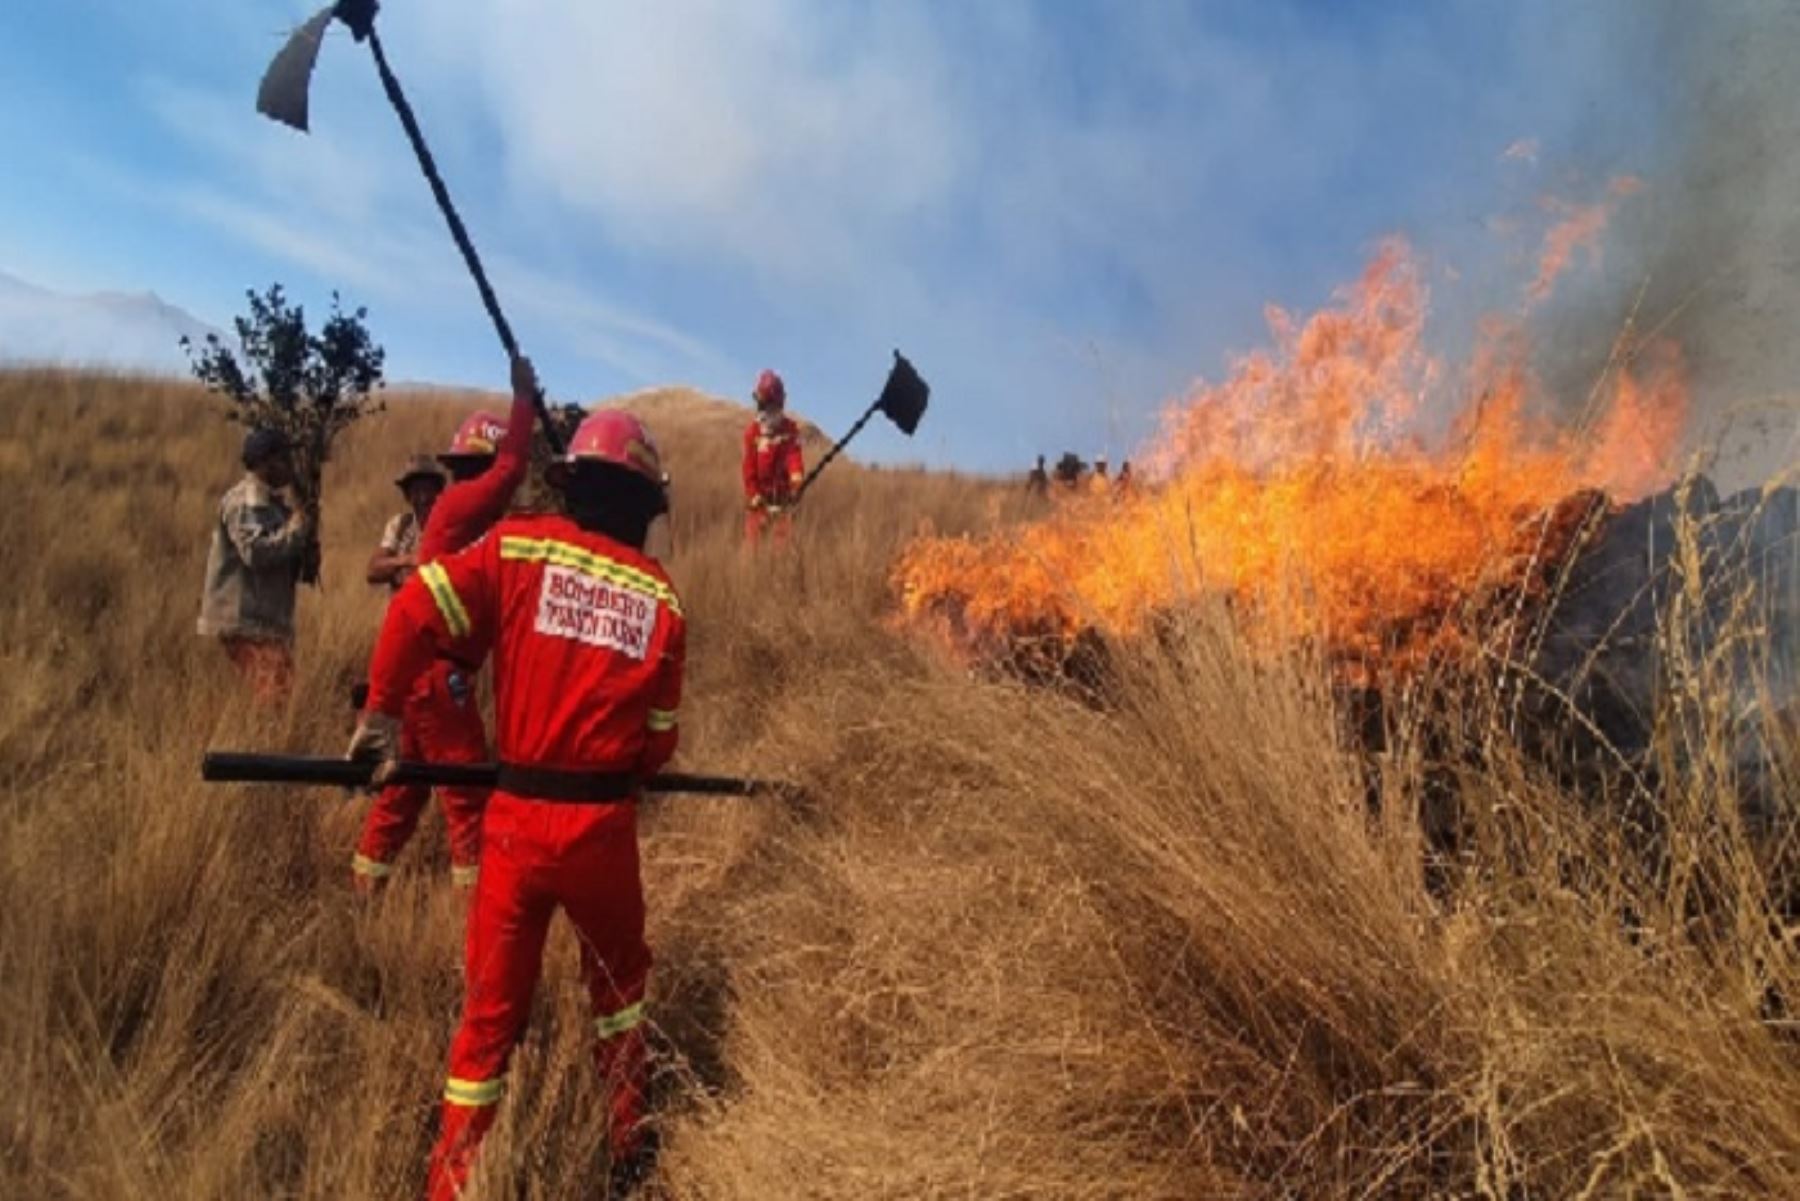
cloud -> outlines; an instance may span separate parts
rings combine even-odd
[[[89,171],[149,203],[182,215],[364,297],[381,297],[414,309],[471,302],[475,293],[435,210],[425,205],[426,188],[382,106],[384,145],[378,143],[367,122],[331,121],[304,139],[269,122],[246,120],[242,98],[155,78],[141,81],[140,92],[154,117],[200,158],[205,170],[176,175],[131,170],[90,160]],[[524,265],[503,251],[484,256],[484,263],[507,305],[555,326],[573,352],[613,369],[636,383],[649,383],[717,363],[721,357],[701,339],[609,299],[581,281]]]

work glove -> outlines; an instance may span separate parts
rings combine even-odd
[[[364,712],[361,716],[346,753],[346,758],[353,761],[375,763],[376,767],[371,777],[371,788],[384,785],[398,763],[401,723],[399,719],[379,712]]]
[[[751,510],[758,510],[764,507],[764,501],[762,496],[760,494],[749,497],[748,506]]]

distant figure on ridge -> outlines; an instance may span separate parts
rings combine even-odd
[[[247,474],[223,496],[212,532],[198,630],[202,636],[217,637],[230,659],[249,682],[259,703],[277,704],[289,694],[293,672],[294,607],[298,580],[309,555],[316,554],[309,520],[294,491],[295,473],[288,440],[273,428],[255,428],[245,436],[240,457]]]
[[[1049,477],[1046,467],[1045,455],[1038,454],[1035,465],[1028,474],[1026,482],[1026,490],[1028,495],[1035,498],[1047,497],[1049,485]]]
[[[1135,482],[1130,460],[1123,460],[1114,485],[1115,494],[1122,498],[1132,496],[1135,490]]]
[[[446,472],[428,455],[415,455],[410,458],[395,482],[409,506],[389,521],[367,567],[367,580],[372,585],[384,585],[396,592],[419,565],[417,553],[421,536],[430,514],[447,481]]]
[[[785,413],[785,387],[780,375],[767,369],[758,378],[753,392],[758,414],[744,432],[742,474],[746,500],[746,542],[757,545],[767,533],[777,544],[785,543],[792,525],[791,507],[805,476],[799,428]]]
[[[1108,469],[1108,460],[1105,454],[1101,454],[1096,457],[1092,476],[1088,482],[1088,489],[1095,496],[1106,497],[1111,495],[1112,485]]]
[[[1065,491],[1073,493],[1079,488],[1085,465],[1073,452],[1064,452],[1056,465],[1053,473],[1055,481]]]

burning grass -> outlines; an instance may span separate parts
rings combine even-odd
[[[951,534],[992,528],[993,491],[968,481],[857,469],[823,481],[792,560],[738,554],[732,443],[700,425],[658,429],[678,484],[675,571],[694,623],[686,763],[800,779],[814,800],[792,809],[703,800],[664,801],[645,816],[666,1157],[651,1195],[686,1198],[1698,1195],[1800,1195],[1800,1071],[1785,1005],[1800,993],[1780,876],[1737,824],[1731,749],[1745,721],[1719,658],[1694,645],[1657,721],[1666,857],[1649,868],[1613,819],[1511,748],[1505,728],[1460,779],[1468,831],[1452,887],[1434,896],[1420,872],[1429,759],[1397,721],[1370,812],[1365,764],[1340,743],[1334,679],[1319,653],[1268,657],[1222,597],[1209,593],[1164,621],[1154,649],[1108,638],[1116,689],[1106,709],[967,673],[887,632],[888,567],[922,514]],[[197,787],[194,761],[207,744],[332,749],[348,734],[341,686],[360,666],[380,603],[353,570],[392,503],[391,462],[442,437],[453,412],[402,398],[352,437],[327,482],[325,589],[303,597],[300,695],[269,720],[246,713],[215,649],[190,634],[207,514],[232,473],[232,437],[187,388],[86,376],[0,376],[0,529],[12,586],[1,592],[0,1049],[14,1076],[0,1107],[0,1195],[28,1197],[409,1197],[417,1194],[459,988],[460,916],[434,823],[384,903],[363,911],[351,899],[346,863],[361,806],[331,794]],[[483,1196],[591,1197],[598,1129],[572,945],[559,932],[487,1165]]]
[[[1318,647],[1347,683],[1363,684],[1413,675],[1436,661],[1475,652],[1500,608],[1536,600],[1579,530],[1569,506],[1586,489],[1630,501],[1664,482],[1685,427],[1687,395],[1679,350],[1663,342],[1621,349],[1580,428],[1562,429],[1548,420],[1517,331],[1493,328],[1466,379],[1452,384],[1467,398],[1451,428],[1434,438],[1421,431],[1427,396],[1447,372],[1422,349],[1427,296],[1412,254],[1398,241],[1386,244],[1335,305],[1302,322],[1276,308],[1268,313],[1274,348],[1239,358],[1225,383],[1199,386],[1168,413],[1163,434],[1145,456],[1154,484],[1125,498],[1067,500],[1047,520],[987,538],[923,539],[906,548],[893,573],[906,615],[971,649],[1003,645],[1015,637],[1072,639],[1085,629],[1130,637],[1156,616],[1208,595],[1228,596],[1253,641],[1270,649],[1300,643]]]

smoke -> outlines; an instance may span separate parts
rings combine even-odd
[[[1800,139],[1800,90],[1793,83],[1793,64],[1800,61],[1800,9],[1785,0],[1730,0],[1724,3],[1652,0],[1629,9],[1634,36],[1620,38],[1623,76],[1636,81],[1644,104],[1655,106],[1659,143],[1649,188],[1623,209],[1608,248],[1608,292],[1559,317],[1543,367],[1557,395],[1578,399],[1591,385],[1615,337],[1628,320],[1637,334],[1666,333],[1681,342],[1690,369],[1696,407],[1690,448],[1716,445],[1720,458],[1709,467],[1727,487],[1752,482],[1791,467],[1800,451]]]

